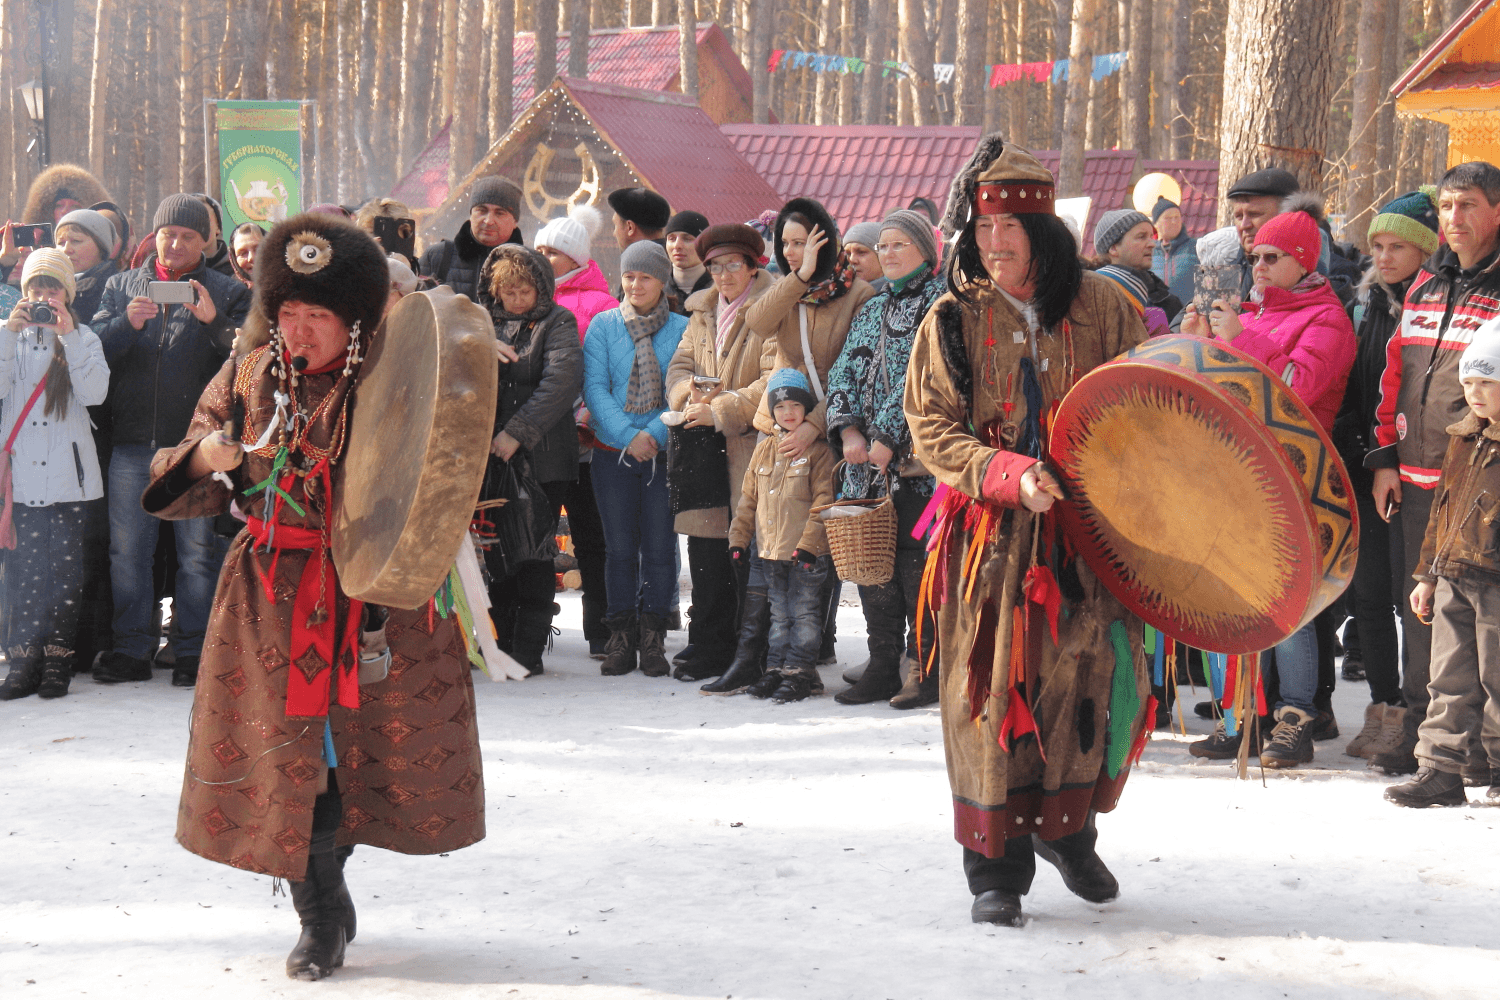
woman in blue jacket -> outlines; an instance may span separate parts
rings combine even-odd
[[[621,255],[623,299],[619,307],[594,316],[584,341],[584,395],[596,441],[593,485],[605,534],[607,612],[604,624],[611,630],[601,673],[611,675],[630,673],[638,664],[647,676],[665,676],[670,670],[664,647],[667,619],[675,590],[676,542],[668,497],[665,452],[668,431],[661,418],[666,409],[664,374],[687,324],[686,318],[671,312],[663,289],[671,275],[671,262],[663,248],[650,240],[633,243]]]

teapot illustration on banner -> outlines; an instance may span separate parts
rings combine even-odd
[[[243,213],[250,219],[257,222],[269,221],[274,223],[282,221],[286,218],[286,203],[289,193],[280,179],[276,180],[273,186],[263,179],[250,179],[248,190],[241,193],[234,179],[230,178],[230,183],[237,203]]]

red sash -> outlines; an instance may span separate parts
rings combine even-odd
[[[305,528],[267,522],[252,516],[247,519],[247,526],[257,545],[275,551],[270,570],[261,576],[268,602],[275,604],[274,584],[277,558],[283,549],[312,551],[301,575],[292,614],[290,649],[291,662],[287,684],[286,715],[290,717],[326,717],[332,700],[331,687],[337,677],[336,702],[346,708],[359,708],[358,673],[359,628],[363,604],[351,598],[342,642],[338,638],[333,610],[340,591],[336,571],[321,532]],[[300,665],[310,651],[314,654],[311,674]],[[328,670],[317,669],[318,661],[329,666]],[[319,615],[320,596],[325,608]]]

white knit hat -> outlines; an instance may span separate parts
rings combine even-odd
[[[404,295],[417,291],[418,278],[404,259],[397,255],[391,254],[386,256],[392,287],[400,291]]]
[[[590,248],[594,237],[599,230],[602,220],[599,212],[590,205],[580,205],[570,209],[568,217],[551,220],[537,232],[534,242],[535,247],[548,246],[571,258],[579,268],[583,266],[592,258]]]
[[[1460,377],[1479,377],[1500,381],[1500,316],[1487,321],[1474,330],[1470,343],[1461,356],[1459,372]]]

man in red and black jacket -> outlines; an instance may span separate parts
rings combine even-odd
[[[1365,458],[1366,467],[1375,470],[1373,491],[1377,510],[1390,521],[1398,511],[1404,551],[1403,594],[1409,596],[1448,440],[1446,428],[1468,412],[1457,372],[1460,357],[1479,325],[1500,314],[1500,169],[1485,162],[1470,162],[1450,169],[1439,183],[1438,206],[1441,233],[1446,241],[1416,276],[1407,295],[1400,327],[1389,342],[1375,429],[1376,446]],[[1415,751],[1417,729],[1427,712],[1431,632],[1402,600],[1402,614],[1406,656],[1403,696],[1407,706],[1402,744],[1373,758],[1374,765],[1392,775],[1416,772]]]

